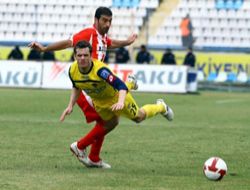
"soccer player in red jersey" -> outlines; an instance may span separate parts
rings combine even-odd
[[[88,27],[75,34],[69,39],[64,40],[60,41],[44,46],[37,42],[31,42],[29,45],[30,48],[36,49],[41,52],[52,51],[60,50],[75,46],[79,41],[86,40],[91,44],[92,48],[92,58],[97,59],[103,61],[105,57],[107,49],[112,49],[130,45],[136,40],[137,36],[136,34],[132,34],[125,40],[120,40],[110,39],[107,34],[111,25],[112,19],[112,12],[109,8],[105,7],[100,7],[96,9],[95,15],[94,22],[93,26]],[[78,98],[77,103],[85,115],[87,123],[91,122],[96,121],[95,127],[84,137],[74,144],[74,143],[70,146],[76,146],[79,150],[83,150],[94,136],[98,133],[102,134],[101,136],[99,135],[92,144],[89,156],[88,156],[90,160],[94,163],[102,163],[99,156],[104,138],[106,132],[104,127],[104,123],[100,116],[97,114],[95,110],[91,104],[91,100],[90,100],[83,91]],[[96,166],[103,167],[102,165],[98,165]],[[131,88],[137,88],[135,86]],[[79,159],[78,155],[76,155],[78,158]]]

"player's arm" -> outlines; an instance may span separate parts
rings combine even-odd
[[[119,93],[118,102],[112,105],[111,108],[112,111],[121,110],[123,109],[124,105],[127,92],[126,90],[119,90]]]
[[[128,92],[128,89],[125,83],[111,72],[108,68],[103,67],[97,72],[98,76],[104,80],[113,87],[119,91],[119,95],[117,103],[113,104],[111,107],[111,109],[112,111],[119,110],[123,109],[127,92]]]
[[[137,36],[137,34],[132,34],[125,40],[118,40],[112,39],[111,45],[108,47],[110,49],[122,47],[127,46],[131,44],[136,40]]]
[[[53,43],[46,46],[44,46],[40,43],[36,42],[31,42],[28,46],[33,49],[35,49],[41,52],[53,51],[62,50],[73,46],[73,44],[71,40],[72,39],[66,39],[68,40],[64,40]]]
[[[70,98],[69,103],[65,110],[63,112],[60,118],[60,121],[63,122],[66,116],[71,114],[73,110],[73,108],[81,92],[81,90],[74,87],[72,89]]]

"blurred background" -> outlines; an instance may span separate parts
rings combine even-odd
[[[172,65],[170,67],[187,66],[187,82],[196,82],[190,91],[197,91],[197,89],[224,89],[228,91],[234,90],[247,91],[250,83],[250,46],[250,0],[101,0],[31,0],[0,0],[0,61],[2,73],[1,86],[10,86],[19,79],[13,75],[3,74],[3,63],[8,64],[14,60],[20,60],[25,63],[29,61],[42,62],[46,61],[59,62],[63,64],[72,61],[72,49],[42,54],[30,51],[27,45],[32,41],[38,41],[45,45],[54,42],[68,38],[85,27],[93,24],[95,10],[99,5],[110,7],[113,12],[112,26],[109,32],[110,37],[116,39],[125,39],[133,32],[138,33],[138,39],[134,44],[126,48],[127,53],[126,57],[122,57],[124,50],[113,50],[108,52],[107,63],[111,64],[128,64],[130,68],[142,63],[150,66],[159,65]],[[149,55],[149,61],[141,61],[137,58],[139,51],[147,51]]]

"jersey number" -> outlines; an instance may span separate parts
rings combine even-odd
[[[132,116],[135,116],[137,112],[137,108],[135,104],[133,103],[132,103],[130,108],[130,112],[134,115]]]

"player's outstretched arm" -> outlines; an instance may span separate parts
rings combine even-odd
[[[73,112],[73,108],[81,92],[81,90],[74,88],[72,88],[70,99],[69,103],[67,107],[63,112],[61,115],[60,120],[62,122],[63,122],[66,116],[71,114]]]
[[[69,39],[65,40],[64,40],[53,43],[48,45],[49,46],[44,46],[40,43],[36,42],[32,42],[27,46],[33,49],[35,49],[41,52],[52,51],[62,50],[67,48],[72,47],[72,41]]]
[[[135,39],[136,41],[137,36],[138,35],[134,33],[132,34],[125,40],[118,40],[112,39],[112,42],[110,47],[108,48],[117,48],[127,46],[133,43],[134,43]]]

